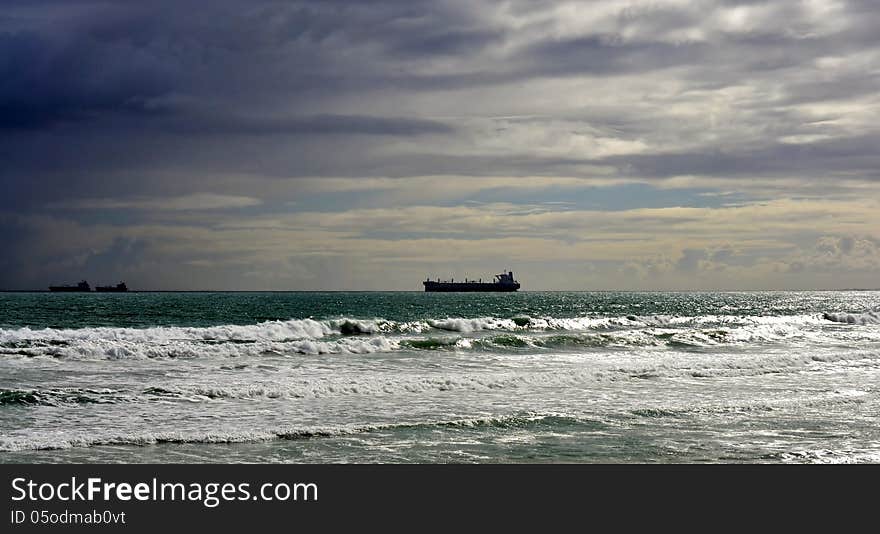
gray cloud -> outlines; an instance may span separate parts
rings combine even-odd
[[[698,271],[700,266],[700,262],[706,259],[708,256],[705,250],[697,249],[685,249],[682,256],[679,260],[676,265],[677,270],[686,273],[694,273]]]
[[[594,163],[615,165],[635,175],[661,177],[692,174],[720,176],[741,176],[774,174],[781,176],[819,177],[826,178],[830,173],[839,172],[874,180],[880,178],[880,154],[874,153],[870,147],[880,144],[880,135],[873,134],[846,138],[834,138],[803,144],[787,144],[768,140],[765,146],[747,147],[735,146],[696,150],[689,152],[629,155],[604,158]]]
[[[427,134],[448,134],[455,131],[452,127],[439,121],[394,117],[375,117],[359,115],[342,115],[323,114],[301,117],[255,117],[212,115],[192,115],[179,118],[169,126],[172,131],[187,133],[234,135],[376,135],[407,136]]]
[[[571,76],[594,75],[614,75],[649,71],[696,63],[706,59],[707,55],[706,45],[695,43],[669,44],[653,42],[638,42],[634,43],[620,42],[615,35],[609,36],[591,36],[539,42],[524,52],[524,56],[528,61],[528,67],[523,74],[530,76]]]
[[[84,41],[67,42],[31,31],[20,31],[0,34],[0,129],[38,128],[51,126],[60,121],[79,121],[107,113],[153,113],[146,104],[149,99],[162,94],[170,89],[172,75],[164,65],[161,58],[137,54],[130,50],[111,51]],[[130,51],[131,57],[123,57]]]
[[[261,215],[308,206],[314,200],[297,181],[332,177],[414,179],[441,175],[530,181],[541,196],[541,178],[569,178],[599,184],[622,179],[662,186],[686,176],[691,187],[746,201],[777,195],[818,199],[844,181],[866,198],[874,195],[880,167],[880,103],[875,92],[880,82],[880,14],[869,0],[830,3],[710,1],[677,2],[439,1],[175,1],[107,3],[89,0],[6,1],[0,27],[0,213],[24,217],[62,216],[85,228],[99,223],[114,227],[118,239],[132,239],[130,227],[202,210],[193,198],[209,199],[213,219],[200,222],[204,228],[244,205]],[[737,263],[725,250],[745,250],[719,236],[718,243],[683,244],[671,253],[687,271],[703,260]],[[862,241],[836,243],[837,256],[854,256],[872,229],[850,228]],[[6,249],[24,250],[11,222],[0,233]],[[240,274],[227,265],[215,280],[231,284]],[[416,200],[429,206],[440,201],[428,186]],[[155,247],[138,248],[139,261],[156,257]],[[28,267],[17,264],[8,284],[13,284]],[[651,225],[663,219],[650,213],[639,224]],[[319,199],[326,210],[334,205],[330,193]],[[609,205],[625,208],[626,192]],[[355,194],[336,205],[356,205]],[[31,236],[46,242],[46,232]],[[70,265],[72,253],[58,265]]]

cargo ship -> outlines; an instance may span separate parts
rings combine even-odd
[[[53,292],[90,292],[91,290],[90,286],[87,281],[83,280],[74,286],[72,285],[49,286],[49,290]]]
[[[95,290],[98,292],[125,292],[129,290],[124,282],[121,282],[114,286],[96,286]]]
[[[463,282],[454,282],[454,280],[444,281],[426,279],[423,283],[426,292],[512,292],[517,291],[520,287],[520,283],[514,280],[512,271],[495,275],[494,281],[490,282],[483,282],[481,279],[476,281],[467,279]]]

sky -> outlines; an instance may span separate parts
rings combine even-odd
[[[740,290],[879,288],[880,270],[880,13],[874,0],[732,1],[689,0],[623,1],[464,0],[174,1],[4,0],[0,13],[0,289],[32,289],[87,279],[94,286],[125,281],[131,289],[306,290],[420,290],[424,278],[480,278],[511,269],[525,290]]]

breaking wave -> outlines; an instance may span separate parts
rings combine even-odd
[[[676,347],[680,349],[787,342],[792,341],[818,344],[880,341],[880,332],[876,328],[856,329],[822,328],[830,324],[880,325],[880,314],[873,312],[853,314],[827,312],[823,314],[784,316],[730,316],[720,315],[680,316],[668,315],[562,318],[517,316],[505,319],[492,317],[428,319],[421,321],[398,322],[384,319],[293,319],[285,321],[271,321],[248,325],[225,325],[206,327],[175,327],[127,328],[98,327],[74,329],[0,329],[0,357],[44,357],[78,359],[181,359],[205,357],[254,357],[266,355],[370,354],[396,351],[402,349],[421,351],[443,350],[514,351],[525,349],[574,349],[596,347]]]
[[[363,434],[367,433],[399,430],[468,429],[500,428],[505,429],[519,428],[526,429],[543,427],[548,428],[576,425],[597,425],[594,420],[558,414],[523,414],[509,416],[468,418],[355,425],[321,426],[308,426],[297,428],[260,429],[247,431],[189,432],[147,432],[124,435],[90,436],[81,435],[64,438],[0,438],[0,451],[48,450],[113,445],[145,446],[165,443],[178,444],[200,443],[207,444],[249,443],[277,440],[295,440]]]
[[[0,389],[0,406],[57,406],[73,404],[113,404],[126,398],[115,390],[104,389],[58,388],[41,390],[27,389]]]
[[[666,356],[662,358],[646,358],[640,353],[623,354],[611,363],[598,362],[563,372],[553,368],[540,370],[528,366],[516,369],[494,368],[490,367],[433,373],[424,372],[388,373],[382,371],[332,376],[302,376],[295,372],[268,375],[250,373],[247,365],[222,367],[229,372],[245,370],[243,375],[226,374],[225,379],[215,380],[192,378],[185,382],[157,380],[139,387],[132,385],[114,389],[54,388],[34,389],[30,388],[0,389],[0,408],[131,403],[201,403],[260,400],[295,402],[301,399],[322,399],[352,397],[375,398],[413,398],[452,395],[463,393],[558,391],[568,389],[579,390],[600,384],[676,378],[701,379],[725,377],[742,377],[824,371],[833,365],[835,369],[852,368],[880,368],[880,350],[776,353],[734,354],[721,358],[718,354]]]
[[[491,317],[428,319],[421,321],[400,322],[382,319],[362,319],[346,318],[322,320],[308,319],[294,319],[283,321],[269,321],[248,325],[223,325],[204,327],[188,327],[172,326],[140,328],[94,327],[75,329],[33,329],[26,327],[15,329],[0,329],[0,344],[39,340],[48,344],[97,339],[110,339],[120,341],[148,342],[172,340],[223,341],[285,341],[303,339],[317,339],[335,336],[420,333],[433,330],[467,333],[490,330],[522,331],[568,330],[573,331],[619,329],[645,327],[730,326],[787,324],[792,325],[822,324],[823,315],[775,316],[726,316],[722,315],[678,316],[655,315],[647,316],[628,315],[619,317],[538,318],[519,316],[507,319]],[[824,313],[824,319],[847,322],[843,317],[855,317],[856,322],[877,322],[880,318],[875,312],[852,315]]]
[[[400,342],[379,336],[365,339],[352,339],[346,338],[329,341],[309,339],[280,342],[263,342],[241,343],[232,342],[214,343],[201,343],[193,341],[179,341],[175,340],[147,343],[113,340],[92,339],[63,346],[38,344],[12,347],[0,345],[0,355],[27,357],[48,357],[66,359],[189,359],[205,357],[256,357],[269,355],[282,356],[299,354],[304,355],[333,354],[367,354],[393,351],[400,347]]]
[[[823,314],[823,318],[834,322],[852,324],[867,325],[880,324],[880,312],[850,313],[837,313],[825,312]]]
[[[770,412],[798,408],[813,407],[824,408],[842,405],[857,405],[864,404],[871,393],[859,390],[837,390],[821,393],[809,400],[799,399],[784,399],[754,403],[708,404],[704,405],[636,408],[630,411],[631,415],[641,418],[680,418],[698,415],[747,414],[758,412]]]

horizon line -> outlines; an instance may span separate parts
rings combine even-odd
[[[99,294],[142,293],[353,293],[432,293],[422,290],[405,290],[383,289],[377,290],[355,289],[306,289],[298,290],[294,289],[284,290],[256,289],[159,289],[129,290],[122,292],[78,291],[68,292],[57,292],[46,289],[0,289],[0,293],[26,293]],[[880,291],[880,287],[875,288],[825,288],[793,289],[564,289],[548,290],[523,290],[503,293],[562,293],[571,292],[594,293],[606,292],[627,293],[634,293],[691,292],[695,293],[706,292],[801,292],[824,291]],[[487,293],[493,294],[497,292],[478,292],[482,294]],[[473,293],[471,292],[446,292],[450,293]]]

